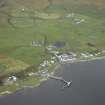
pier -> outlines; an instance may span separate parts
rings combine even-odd
[[[50,74],[42,71],[43,72],[39,72],[35,74],[31,74],[32,77],[32,75],[35,76],[39,76],[48,78],[58,80],[62,82],[63,82],[64,85],[63,88],[70,87],[72,83],[72,81],[67,81],[62,77],[58,77]]]
[[[49,75],[49,78],[57,80],[59,80],[64,83],[64,84],[63,88],[68,87],[70,87],[72,82],[73,81],[67,81],[61,77],[57,77],[55,76]]]

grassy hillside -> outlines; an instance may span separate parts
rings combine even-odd
[[[4,1],[0,1],[0,83],[1,83],[10,76],[13,75],[17,75],[23,79],[19,79],[16,83],[14,83],[11,85],[6,85],[0,86],[0,92],[2,92],[6,90],[14,91],[19,88],[26,85],[31,86],[29,85],[34,85],[35,80],[35,84],[39,84],[42,78],[40,78],[26,77],[27,71],[30,72],[36,72],[40,69],[40,64],[45,60],[49,60],[53,55],[46,51],[45,47],[47,47],[59,42],[65,42],[66,44],[63,48],[59,48],[55,49],[53,49],[62,53],[68,52],[72,52],[76,53],[77,57],[78,60],[83,59],[85,58],[81,57],[81,53],[85,53],[94,54],[93,58],[98,57],[105,57],[105,21],[104,4],[105,6],[104,0],[49,0],[2,0]],[[32,46],[32,41],[39,42],[43,42],[45,43],[40,46]],[[41,68],[42,71],[44,69],[42,68]],[[45,68],[49,70],[51,69]],[[46,40],[46,43],[44,41]]]

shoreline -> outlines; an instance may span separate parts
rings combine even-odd
[[[65,63],[60,64],[56,65],[52,73],[54,74],[52,75],[58,74],[57,70],[58,71],[59,69],[59,73],[60,72],[59,68],[60,69],[62,65],[71,64],[79,63],[86,62],[91,62],[99,60],[104,60],[105,58],[105,57],[96,57],[91,59],[85,60],[77,60],[73,62]],[[39,81],[41,82],[39,83],[34,86],[25,86],[19,89],[18,89],[14,92],[10,92],[10,93],[5,95],[5,94],[0,95],[0,98],[2,98],[16,93],[20,91],[23,91],[25,89],[29,89],[33,88],[31,89],[35,88],[39,88],[41,84],[45,82],[51,78],[43,78]],[[5,90],[4,92],[6,92]],[[9,91],[8,90],[8,92],[9,92]]]

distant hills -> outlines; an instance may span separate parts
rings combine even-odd
[[[78,5],[91,5],[96,6],[102,8],[105,6],[105,0],[0,0],[0,6],[1,8],[6,7],[6,6],[10,8],[11,6],[11,8],[14,7],[21,6],[25,6],[31,8],[37,9],[41,8],[45,8],[51,3],[56,4],[60,4],[64,5],[68,4],[69,5],[73,4]]]
[[[25,8],[35,10],[41,10],[39,9],[43,10],[51,6],[52,5],[62,5],[63,8],[68,9],[72,9],[73,11],[76,10],[80,9],[80,11],[85,9],[83,8],[86,8],[86,10],[90,8],[91,8],[91,9],[95,7],[96,8],[100,9],[100,10],[104,8],[105,8],[105,0],[0,0],[0,25],[3,24],[7,23],[7,17],[8,17],[5,13],[11,14],[10,13],[12,12],[10,11],[16,9]]]

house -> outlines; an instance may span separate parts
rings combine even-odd
[[[12,76],[8,78],[8,81],[11,81],[16,82],[17,81],[17,77],[16,76]]]
[[[40,66],[45,67],[50,65],[50,62],[48,60],[44,60],[46,61],[42,61],[44,62],[40,64]]]
[[[75,14],[74,13],[70,13],[66,15],[66,18],[69,18],[74,17]]]
[[[75,24],[79,24],[85,22],[85,19],[75,19],[73,20],[77,23]]]
[[[43,42],[39,41],[32,41],[31,44],[31,46],[36,47],[41,47],[43,44]]]
[[[60,62],[70,62],[76,60],[76,57],[71,54],[67,53],[62,53],[64,54],[60,54],[56,55],[56,56]]]
[[[87,52],[83,53],[81,53],[81,56],[85,58],[93,57],[94,55]]]
[[[17,77],[15,76],[11,76],[7,78],[3,80],[5,81],[3,81],[4,85],[10,85],[17,81]]]

